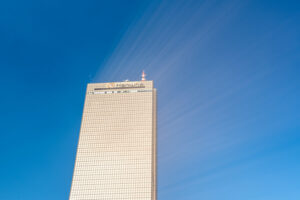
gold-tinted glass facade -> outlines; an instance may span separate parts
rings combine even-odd
[[[100,83],[92,84],[88,84],[85,101],[79,140],[70,196],[70,200],[156,200],[156,91],[153,87],[153,81],[138,81],[136,82]]]

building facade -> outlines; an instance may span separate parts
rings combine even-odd
[[[103,83],[88,84],[86,94],[81,126],[76,158],[69,200],[156,200],[156,89],[153,88],[153,81],[144,81]]]

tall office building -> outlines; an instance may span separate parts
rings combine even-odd
[[[88,84],[87,88],[81,127],[70,195],[70,200],[156,200],[156,89],[153,88],[153,81],[146,81],[143,76],[142,81],[131,82],[127,81],[123,82],[103,83]]]

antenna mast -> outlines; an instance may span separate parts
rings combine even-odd
[[[144,71],[143,69],[142,74],[141,78],[142,76],[141,81],[146,81],[146,77],[145,79],[146,75]]]

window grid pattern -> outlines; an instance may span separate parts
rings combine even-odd
[[[125,92],[87,92],[82,120],[80,135],[77,152],[70,196],[70,200],[122,200],[152,200],[153,182],[153,114],[154,110],[153,101],[153,94],[152,90],[148,90]]]

